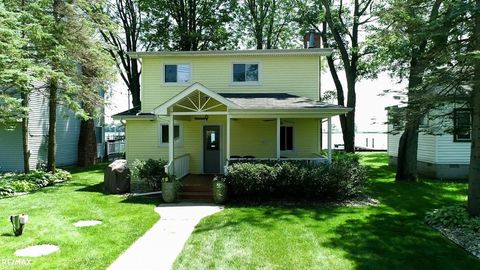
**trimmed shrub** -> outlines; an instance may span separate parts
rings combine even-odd
[[[257,162],[238,162],[228,166],[226,175],[223,180],[229,185],[229,189],[235,197],[254,196],[258,198],[265,198],[276,197],[301,198],[319,200],[341,200],[357,196],[362,191],[367,178],[366,169],[362,166],[353,158],[344,158],[346,159],[335,160],[329,165],[308,165],[302,162],[279,161]]]
[[[150,159],[147,160],[135,160],[132,165],[132,170],[131,168],[133,178],[140,182],[144,182],[151,190],[156,191],[161,190],[161,184],[163,178],[167,177],[164,167],[169,163],[167,161],[159,159],[158,160]]]
[[[360,155],[359,155],[355,153],[349,153],[339,150],[332,150],[332,160],[339,161],[345,160],[359,163],[360,159]],[[325,150],[324,149],[321,153],[323,156],[327,156],[328,154],[329,153]]]
[[[23,173],[10,173],[0,174],[0,197],[5,197],[14,195],[15,193],[24,192],[32,192],[47,186],[53,185],[54,183],[59,182],[71,180],[71,174],[65,170],[57,169],[55,173],[47,172],[39,170],[34,170],[27,174]]]

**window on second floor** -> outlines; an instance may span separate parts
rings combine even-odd
[[[242,64],[238,63],[237,64],[233,64],[233,82],[236,83],[254,83],[259,82],[259,64],[257,63],[246,63]]]
[[[280,150],[283,151],[293,151],[293,126],[281,126],[280,129]]]
[[[472,110],[470,109],[455,109],[454,112],[454,141],[457,142],[470,142],[472,138],[471,136],[472,128]]]
[[[188,64],[165,64],[164,67],[164,82],[167,83],[186,83],[190,82],[191,72],[190,65]]]

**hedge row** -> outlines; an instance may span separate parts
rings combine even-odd
[[[32,192],[44,187],[52,185],[57,182],[66,181],[71,180],[71,175],[69,172],[59,169],[57,169],[55,173],[47,172],[39,170],[32,171],[28,174],[22,173],[10,173],[0,174],[0,197],[8,197],[20,192]]]
[[[340,158],[334,161],[329,165],[308,165],[302,162],[280,161],[256,162],[240,162],[232,164],[227,168],[227,173],[225,176],[217,177],[217,180],[225,182],[228,186],[231,193],[234,197],[255,196],[259,198],[266,197],[279,197],[300,198],[320,200],[341,200],[353,197],[361,193],[367,178],[366,169],[360,165],[358,159],[350,157],[346,158]]]

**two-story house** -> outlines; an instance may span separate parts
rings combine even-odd
[[[168,172],[178,178],[190,173],[195,174],[216,174],[223,173],[223,168],[230,161],[244,158],[249,159],[292,159],[317,161],[331,159],[331,143],[329,143],[329,157],[318,156],[321,150],[321,130],[322,120],[331,124],[330,117],[346,113],[351,109],[335,105],[320,102],[320,91],[322,58],[332,53],[331,49],[314,48],[310,49],[272,50],[149,52],[134,52],[129,55],[142,61],[141,92],[142,107],[117,114],[112,118],[126,122],[126,157],[129,162],[136,159],[160,158],[169,160]]]

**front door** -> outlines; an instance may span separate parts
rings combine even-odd
[[[204,173],[209,174],[215,174],[220,173],[220,126],[204,126],[203,130],[204,144]]]

